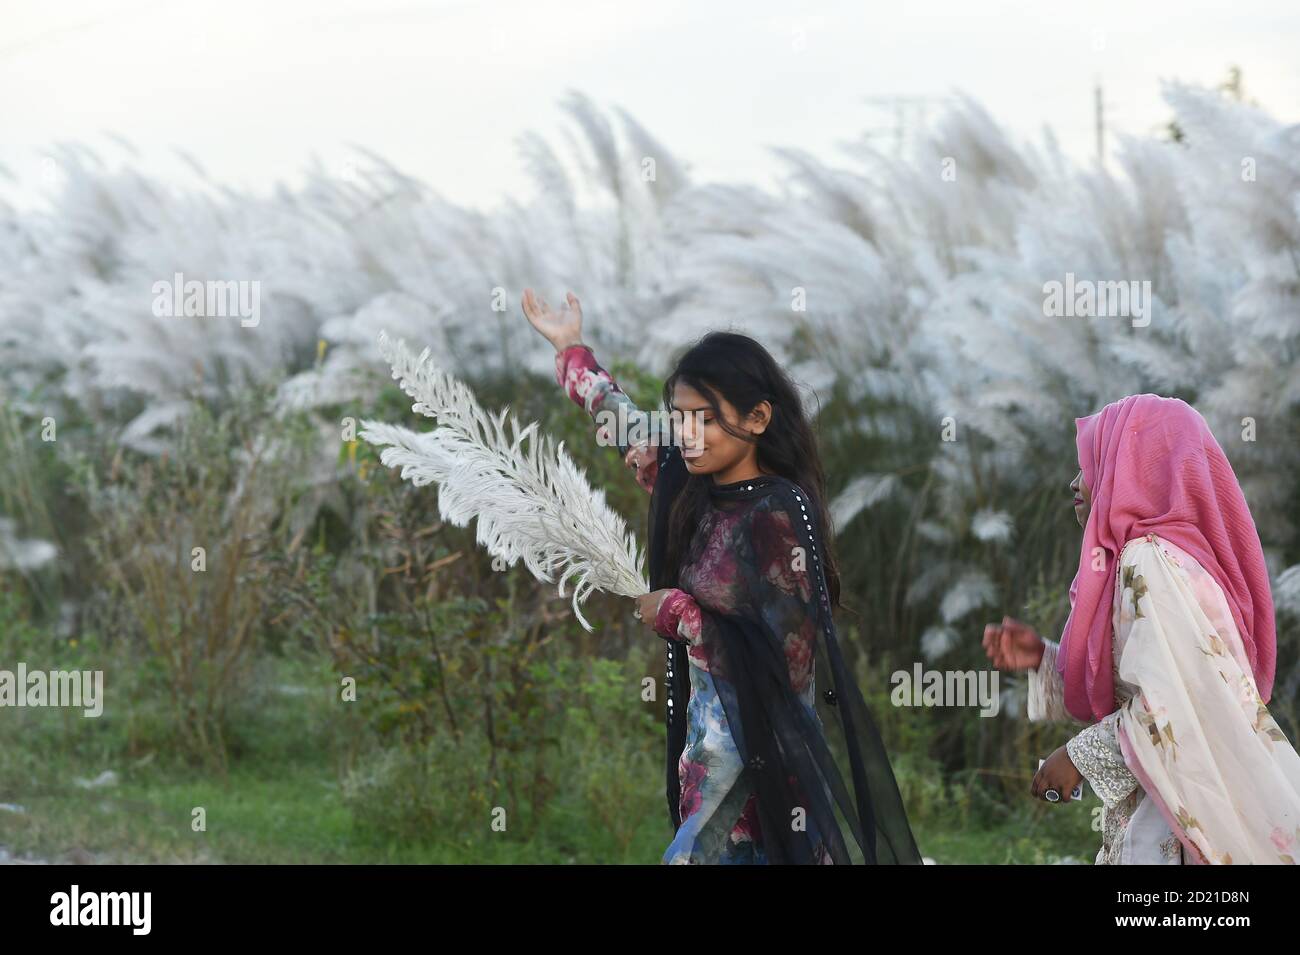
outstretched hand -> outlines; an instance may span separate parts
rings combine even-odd
[[[549,304],[531,288],[525,288],[521,302],[523,312],[529,323],[559,351],[572,345],[581,343],[582,312],[580,302],[572,292],[566,293],[566,302],[559,312],[554,311]]]

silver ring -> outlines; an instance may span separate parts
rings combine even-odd
[[[1054,803],[1060,801],[1061,797],[1059,792],[1054,789],[1047,789],[1044,795],[1046,800]]]
[[[634,612],[634,617],[639,620],[643,619],[639,606]]]

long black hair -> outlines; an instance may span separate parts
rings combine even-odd
[[[757,445],[757,462],[765,471],[785,477],[803,488],[819,511],[824,532],[824,572],[832,606],[840,607],[840,581],[833,543],[834,533],[827,510],[824,473],[814,432],[804,412],[803,403],[791,378],[757,340],[737,332],[713,331],[689,348],[679,359],[663,386],[662,403],[671,420],[674,387],[679,381],[695,389],[708,401],[718,423],[730,434]],[[687,548],[708,504],[711,474],[691,475],[671,507],[666,543],[666,563],[675,581]],[[763,433],[755,436],[734,429],[723,415],[719,397],[732,404],[743,420],[763,399],[771,402],[772,419]]]

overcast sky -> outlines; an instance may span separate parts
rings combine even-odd
[[[869,97],[942,97],[960,89],[974,96],[1017,137],[1037,140],[1049,123],[1068,152],[1083,159],[1093,154],[1093,84],[1102,80],[1110,130],[1141,133],[1159,128],[1170,115],[1158,93],[1161,78],[1218,84],[1233,63],[1243,67],[1246,92],[1285,122],[1300,122],[1300,2],[1005,2],[954,0],[907,4],[771,2],[760,0],[565,0],[424,0],[0,0],[0,163],[26,181],[39,181],[41,150],[58,141],[84,141],[120,157],[105,135],[115,133],[137,146],[144,170],[180,182],[185,174],[172,147],[188,149],[225,183],[263,190],[278,181],[296,183],[312,155],[341,168],[351,142],[365,145],[457,201],[489,208],[504,195],[527,196],[532,191],[514,150],[515,135],[532,128],[558,143],[565,120],[557,101],[572,87],[605,105],[622,105],[702,178],[769,182],[780,168],[766,147],[791,144],[833,159],[837,145],[873,128],[887,135],[893,118]]]

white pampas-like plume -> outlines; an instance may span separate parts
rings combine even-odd
[[[470,388],[429,361],[429,348],[413,359],[403,340],[393,342],[381,331],[378,345],[405,393],[416,399],[411,410],[437,419],[439,426],[426,434],[373,421],[362,421],[361,437],[376,446],[387,445],[380,455],[385,467],[401,466],[401,477],[419,486],[437,482],[441,518],[462,527],[477,517],[477,541],[512,567],[519,558],[536,577],[550,584],[558,571],[559,596],[565,596],[566,581],[577,578],[572,600],[575,615],[586,631],[593,629],[580,612],[580,605],[594,589],[634,598],[650,591],[643,572],[645,557],[622,518],[606,504],[603,490],[593,490],[580,469],[565,452],[562,440],[553,450],[550,437],[539,434],[536,421],[521,429],[511,413],[509,439],[504,425],[508,407],[493,416],[482,410]]]

